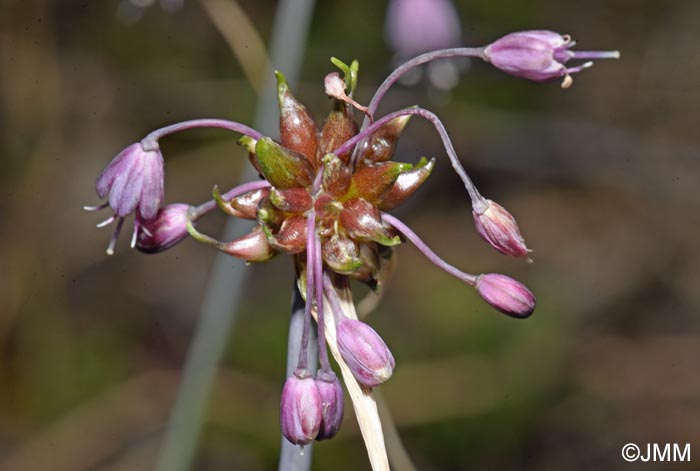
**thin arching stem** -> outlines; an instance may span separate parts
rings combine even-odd
[[[195,128],[211,127],[225,129],[246,135],[254,139],[259,139],[264,136],[259,132],[252,128],[243,124],[237,122],[221,119],[196,119],[182,122],[167,126],[154,131],[147,135],[141,142],[145,150],[158,150],[158,140],[163,137],[178,132]]]
[[[479,213],[483,212],[486,208],[487,204],[476,188],[464,169],[459,159],[447,132],[443,124],[435,114],[426,109],[415,107],[400,110],[389,114],[374,122],[368,127],[350,139],[346,141],[334,151],[334,154],[340,155],[352,149],[356,145],[371,135],[385,124],[399,117],[409,115],[417,115],[431,122],[437,131],[442,141],[453,168],[463,182],[464,185],[471,198],[473,209]]]
[[[408,226],[398,219],[391,215],[386,213],[382,213],[382,220],[388,223],[398,230],[402,234],[411,242],[433,263],[437,266],[453,276],[470,285],[474,285],[478,276],[463,272],[445,261],[429,248],[420,238],[416,233],[411,230]]]
[[[412,69],[420,65],[437,59],[453,57],[479,57],[487,61],[483,47],[477,48],[454,48],[438,50],[425,53],[418,56],[403,63],[390,74],[376,91],[368,106],[368,114],[365,118],[362,125],[363,131],[369,124],[369,116],[373,116],[387,91],[404,75]]]
[[[328,272],[323,272],[323,288],[330,303],[334,321],[336,324],[346,317],[340,305],[340,301],[332,281]]]
[[[270,183],[265,180],[260,180],[258,181],[248,182],[235,187],[229,190],[221,196],[221,199],[228,201],[249,192],[257,190],[271,187]],[[190,217],[196,219],[218,207],[216,201],[212,199],[193,208],[190,212]]]

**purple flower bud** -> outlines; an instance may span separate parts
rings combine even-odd
[[[149,253],[156,253],[169,249],[187,236],[187,214],[191,206],[184,204],[170,204],[160,209],[155,218],[149,221],[140,221],[141,229],[138,233],[136,248],[142,252]]]
[[[156,144],[151,148],[146,149],[142,143],[134,143],[119,153],[102,172],[97,181],[96,186],[97,195],[102,199],[109,194],[109,205],[120,218],[126,217],[137,209],[142,219],[146,221],[153,219],[156,215],[164,197],[164,168],[163,158]]]
[[[482,238],[498,251],[506,255],[517,257],[526,255],[531,251],[527,247],[516,222],[512,215],[500,205],[490,200],[485,200],[486,208],[477,213],[478,208],[473,211],[473,216],[477,231]]]
[[[500,274],[491,273],[480,275],[477,279],[474,286],[481,297],[490,305],[500,311],[512,317],[519,318],[526,318],[530,316],[535,309],[536,301],[535,297],[529,289],[521,283],[507,276]]]
[[[394,358],[386,345],[379,335],[368,325],[358,320],[344,319],[337,324],[337,339],[339,351],[355,377],[359,382],[369,387],[374,387],[388,380],[392,375],[395,364]]]
[[[325,372],[322,370],[317,373],[316,385],[320,395],[322,407],[322,419],[320,429],[316,440],[320,440],[329,439],[336,435],[342,422],[344,407],[344,401],[343,390],[339,380],[333,372]]]
[[[293,444],[305,445],[313,441],[319,432],[322,419],[322,403],[320,394],[315,381],[307,371],[297,372],[288,378],[283,389],[281,401],[281,431],[285,438]]]
[[[501,38],[485,48],[484,55],[494,66],[512,75],[536,81],[544,81],[560,77],[565,77],[562,87],[567,88],[573,83],[570,75],[592,66],[593,62],[588,62],[576,67],[568,68],[564,65],[571,59],[619,59],[619,51],[570,51],[575,44],[568,35],[561,35],[552,31],[536,30],[512,33]]]

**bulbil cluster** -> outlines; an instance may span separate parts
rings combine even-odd
[[[377,119],[374,115],[386,91],[410,69],[435,59],[459,55],[479,57],[516,76],[539,81],[563,76],[570,82],[570,74],[580,69],[567,69],[562,64],[572,58],[617,58],[618,52],[572,53],[570,38],[542,30],[511,34],[484,48],[447,49],[423,54],[398,67],[382,84],[366,108],[353,99],[359,64],[331,60],[343,73],[331,72],[324,80],[325,93],[332,99],[331,111],[319,128],[305,106],[293,96],[283,75],[277,72],[281,138],[274,140],[245,125],[221,119],[202,119],[182,122],[153,131],[140,142],[128,146],[104,170],[96,183],[98,196],[109,201],[90,210],[110,207],[115,214],[99,226],[118,221],[107,252],[111,254],[126,216],[136,214],[131,245],[148,254],[169,249],[188,235],[199,241],[247,262],[264,262],[279,253],[293,255],[299,290],[305,300],[305,319],[297,368],[284,385],[281,403],[281,432],[292,443],[302,445],[336,435],[343,417],[343,394],[339,379],[329,365],[325,331],[327,324],[334,328],[337,351],[357,381],[368,390],[391,378],[396,362],[385,342],[369,324],[345,316],[340,299],[351,299],[348,280],[355,279],[378,291],[385,280],[396,245],[409,240],[435,265],[474,288],[487,303],[507,315],[523,319],[535,309],[535,297],[523,284],[505,275],[492,273],[471,275],[447,263],[428,247],[406,224],[387,212],[404,203],[427,180],[437,160],[422,158],[415,164],[392,161],[397,142],[412,115],[427,120],[434,126],[443,143],[448,158],[468,194],[477,233],[494,249],[511,257],[525,257],[530,252],[513,216],[503,207],[480,194],[462,166],[443,124],[434,113],[419,107],[408,107]],[[222,193],[214,186],[213,199],[197,206],[179,203],[163,206],[163,161],[157,141],[166,135],[198,127],[217,127],[243,134],[239,142],[247,151],[251,162],[261,177]],[[218,208],[231,216],[257,221],[251,232],[233,241],[219,241],[195,229],[197,219]],[[314,376],[306,362],[313,313],[317,319],[320,370]]]

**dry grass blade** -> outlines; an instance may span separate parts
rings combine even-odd
[[[220,32],[235,55],[246,77],[255,91],[259,94],[265,82],[265,75],[271,68],[266,49],[263,41],[253,23],[235,0],[202,0],[203,5],[211,20]]]
[[[331,302],[325,298],[324,302],[325,310],[324,315],[326,339],[332,354],[339,366],[347,389],[351,398],[357,419],[365,444],[373,471],[386,471],[390,470],[381,423],[376,402],[372,393],[372,389],[359,384],[340,354],[337,344],[336,337],[335,323],[332,311],[329,308]],[[336,287],[341,308],[346,316],[351,319],[358,319],[348,288],[343,289]],[[317,318],[317,313],[313,309],[312,314]]]

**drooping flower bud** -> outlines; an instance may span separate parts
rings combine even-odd
[[[138,237],[136,243],[136,248],[142,252],[147,253],[156,253],[169,249],[187,236],[187,214],[191,206],[186,204],[170,204],[160,209],[155,217],[149,221],[141,221],[141,229],[138,233]]]
[[[320,394],[315,382],[308,372],[298,372],[288,378],[284,386],[281,399],[280,416],[282,434],[287,440],[296,445],[305,445],[311,443],[318,435],[322,419],[322,402]]]
[[[535,297],[529,289],[521,283],[507,276],[500,274],[491,273],[479,275],[474,285],[480,296],[489,304],[496,309],[512,317],[523,319],[529,317],[535,309],[536,301]]]
[[[560,77],[564,77],[562,88],[567,88],[573,83],[570,75],[592,66],[593,62],[588,62],[576,67],[568,68],[564,65],[571,59],[617,59],[620,55],[618,51],[573,51],[569,49],[576,44],[570,36],[544,30],[536,30],[512,33],[503,37],[486,47],[484,51],[485,58],[498,68],[512,75],[536,81],[544,81]]]
[[[163,158],[156,143],[149,143],[148,149],[143,143],[139,142],[128,146],[118,154],[102,172],[98,178],[96,185],[96,192],[101,199],[109,194],[109,205],[114,211],[117,217],[123,218],[132,213],[137,209],[142,219],[147,221],[155,217],[160,207],[164,197],[164,167]]]
[[[490,200],[484,200],[485,208],[481,212],[473,211],[473,215],[476,228],[480,236],[494,248],[501,253],[515,257],[520,257],[528,254],[531,250],[527,248],[524,239],[520,233],[518,226],[513,216],[504,208],[498,204]]]
[[[374,387],[388,380],[392,375],[395,364],[394,358],[386,345],[379,335],[368,325],[360,321],[346,318],[340,321],[337,326],[337,340],[340,353],[357,380],[365,386]]]
[[[320,428],[316,440],[320,441],[331,438],[336,435],[341,425],[344,411],[344,401],[343,390],[339,380],[332,371],[326,372],[322,370],[318,372],[315,382],[320,395],[322,408],[322,419]]]
[[[298,101],[293,95],[289,89],[286,79],[281,72],[276,71],[278,94],[280,109],[280,140],[283,146],[304,155],[309,161],[315,162],[318,144],[318,135],[319,131],[313,119],[303,104]]]

